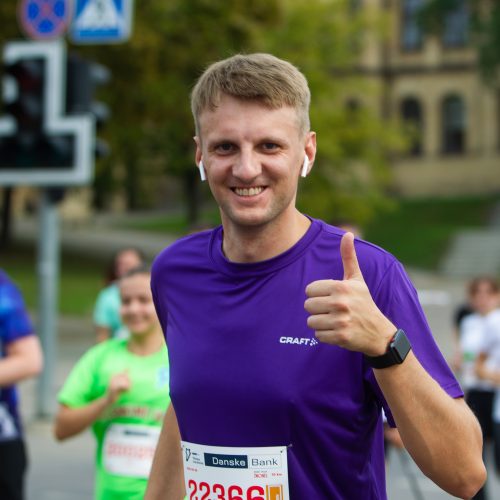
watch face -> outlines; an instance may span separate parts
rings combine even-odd
[[[398,329],[388,346],[386,353],[381,356],[371,357],[367,356],[366,358],[371,366],[378,369],[390,367],[396,364],[401,364],[405,359],[408,353],[411,349],[411,345],[404,331],[400,329]]]
[[[391,347],[393,351],[396,356],[398,364],[403,362],[406,357],[411,347],[410,343],[404,331],[399,329],[396,334],[392,343],[391,342]]]

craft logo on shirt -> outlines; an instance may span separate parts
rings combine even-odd
[[[282,344],[290,344],[294,345],[314,347],[315,346],[319,343],[315,338],[299,337],[291,337],[283,336],[279,338],[279,343]]]

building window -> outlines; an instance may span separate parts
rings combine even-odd
[[[469,20],[468,12],[465,0],[456,0],[456,7],[446,15],[444,22],[444,26],[442,38],[442,41],[445,47],[460,47],[466,45],[467,41]]]
[[[410,97],[404,99],[401,104],[401,116],[405,124],[406,124],[411,128],[410,131],[412,138],[411,144],[409,152],[411,156],[420,156],[422,153],[422,146],[423,124],[422,111],[420,102],[416,98]]]
[[[443,143],[443,152],[446,154],[462,154],[465,150],[465,139],[466,125],[465,106],[462,98],[455,95],[450,95],[443,100],[442,109]]]
[[[417,50],[421,48],[423,40],[423,32],[418,20],[418,15],[419,11],[423,6],[424,0],[403,0],[402,5],[401,41],[402,49],[408,51]]]

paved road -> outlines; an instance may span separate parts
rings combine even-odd
[[[36,382],[30,381],[22,384],[22,410],[25,417],[29,449],[31,457],[31,465],[28,481],[28,500],[83,500],[92,498],[93,468],[93,457],[94,449],[92,436],[88,432],[65,443],[56,443],[52,437],[50,421],[43,421],[35,418]],[[446,356],[450,356],[452,348],[450,320],[453,309],[463,298],[463,282],[420,273],[411,273],[419,293],[438,343]],[[388,491],[390,500],[420,500],[441,500],[453,498],[440,490],[421,474],[408,456],[393,452],[390,456],[388,471]],[[92,327],[90,320],[64,318],[59,320],[59,353],[57,366],[55,372],[54,397],[75,360],[90,346],[93,340]],[[490,471],[490,499],[500,498],[500,483]],[[422,497],[414,496],[415,484],[420,492]]]

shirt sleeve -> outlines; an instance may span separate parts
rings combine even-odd
[[[33,334],[33,326],[25,306],[23,298],[17,287],[12,283],[8,281],[0,284],[0,336],[5,343],[10,343],[22,337]]]
[[[397,328],[403,329],[409,338],[413,352],[423,367],[448,395],[454,398],[463,397],[464,394],[457,380],[445,360],[433,336],[418,298],[417,292],[399,261],[394,261],[383,278],[378,289],[373,293],[374,300],[385,316],[391,320]],[[393,423],[392,415],[372,372],[369,378],[388,415],[388,422]]]
[[[494,313],[485,319],[484,328],[483,334],[479,343],[478,350],[479,353],[491,353],[495,347],[500,341],[500,312],[498,316]]]
[[[103,343],[93,347],[82,356],[77,362],[71,371],[62,388],[58,395],[58,399],[59,403],[72,407],[80,407],[85,405],[103,395],[96,390],[96,384],[94,383],[96,370],[102,357],[102,352],[107,344]]]

